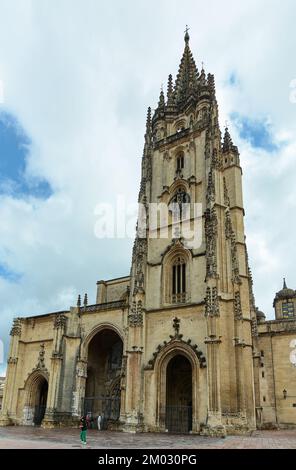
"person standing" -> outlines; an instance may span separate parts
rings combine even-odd
[[[98,430],[101,430],[102,428],[102,417],[100,414],[97,419],[97,424]]]
[[[87,428],[90,429],[91,429],[91,419],[90,414],[87,414],[86,417]]]
[[[80,439],[82,443],[82,444],[86,445],[87,429],[87,421],[85,416],[82,416],[80,420]]]

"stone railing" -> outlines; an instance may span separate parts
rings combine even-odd
[[[81,307],[81,311],[88,312],[93,312],[103,310],[117,309],[122,308],[126,308],[127,306],[126,301],[122,300],[116,300],[118,301],[114,301],[97,304],[90,305]]]

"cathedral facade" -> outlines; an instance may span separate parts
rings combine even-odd
[[[68,310],[25,318],[16,318],[11,329],[11,340],[0,424],[41,425],[45,427],[76,425],[81,414],[88,414],[94,423],[101,415],[102,427],[133,432],[189,432],[210,435],[245,433],[258,428],[296,426],[296,292],[285,285],[276,295],[274,302],[276,320],[270,321],[255,307],[244,226],[244,209],[242,193],[242,173],[238,148],[233,143],[227,127],[222,138],[219,126],[214,76],[197,69],[189,44],[189,35],[186,31],[184,49],[175,83],[169,74],[166,97],[162,90],[154,114],[148,108],[139,199],[141,208],[133,250],[130,276],[98,282],[96,303],[89,306],[87,295]],[[152,214],[149,207],[168,208],[165,220],[158,216],[151,225]],[[191,237],[185,236],[184,223],[189,230]]]

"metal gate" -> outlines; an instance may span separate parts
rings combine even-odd
[[[104,397],[100,396],[98,397],[86,397],[82,399],[82,408],[84,415],[90,417],[91,427],[97,428],[97,420],[98,416],[101,416],[101,429],[108,429],[108,423],[115,422],[119,420],[120,412],[120,397]]]
[[[192,430],[192,406],[183,406],[166,406],[166,428],[169,432],[176,433],[187,433]]]
[[[39,426],[40,426],[44,417],[46,409],[46,406],[44,405],[38,405],[40,406],[35,406],[33,422],[34,422],[34,425]]]

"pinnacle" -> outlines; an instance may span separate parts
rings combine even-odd
[[[173,83],[172,74],[169,74],[168,79],[167,92],[167,96],[168,98],[172,95],[173,91]]]
[[[150,127],[151,123],[151,108],[149,105],[147,112],[146,127],[146,128]]]
[[[174,96],[173,83],[173,79],[171,73],[168,78],[167,93],[167,104],[168,106],[172,106],[174,103]]]
[[[233,150],[234,145],[233,144],[232,139],[229,132],[228,127],[226,127],[224,137],[223,144],[222,148],[223,152],[227,152]]]
[[[165,99],[162,87],[161,89],[160,96],[159,98],[158,107],[160,107],[160,108],[165,106]]]

